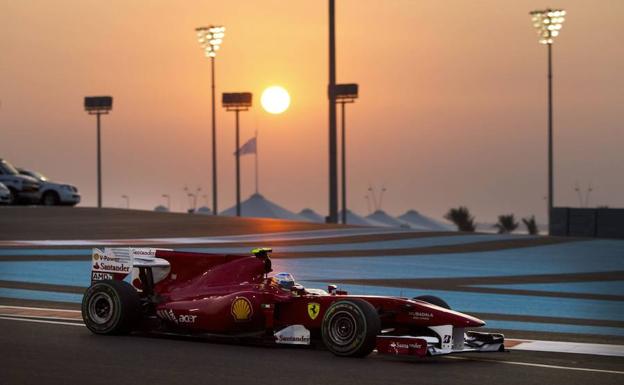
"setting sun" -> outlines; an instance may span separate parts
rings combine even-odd
[[[279,114],[285,111],[289,107],[290,103],[290,97],[287,91],[283,87],[277,86],[271,86],[263,91],[261,98],[261,103],[264,109],[268,112],[274,114]]]

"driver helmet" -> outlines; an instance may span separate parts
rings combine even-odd
[[[281,272],[274,275],[276,276],[273,277],[279,286],[284,289],[289,290],[295,285],[295,281],[293,276],[289,273],[285,272]]]

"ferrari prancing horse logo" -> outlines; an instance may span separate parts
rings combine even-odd
[[[308,303],[307,307],[308,311],[308,314],[313,321],[318,315],[320,311],[320,304],[318,303]]]

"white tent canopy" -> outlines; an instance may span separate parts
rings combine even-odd
[[[389,227],[401,227],[405,228],[410,226],[408,224],[389,215],[382,210],[378,210],[373,213],[367,216],[365,219],[380,223],[384,226]]]
[[[298,215],[306,219],[307,221],[319,223],[323,223],[325,222],[324,217],[319,214],[313,210],[308,208],[306,208],[299,212]]]
[[[241,216],[248,217],[274,218],[279,219],[284,219],[300,221],[305,221],[306,219],[268,200],[258,193],[255,193],[246,200],[241,203]],[[236,216],[236,206],[233,206],[222,212],[221,215],[230,216]]]
[[[397,218],[409,224],[411,228],[416,230],[433,231],[451,231],[455,230],[454,226],[440,222],[436,220],[419,213],[415,210],[410,210]]]
[[[347,215],[347,225],[368,226],[384,227],[384,224],[376,221],[365,218],[347,209],[346,213]],[[342,218],[342,210],[339,214],[339,218]]]

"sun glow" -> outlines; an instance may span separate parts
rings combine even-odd
[[[283,87],[277,86],[271,86],[263,91],[261,98],[261,103],[263,108],[268,112],[274,114],[279,114],[285,111],[289,107],[290,103],[290,97],[287,91]]]

